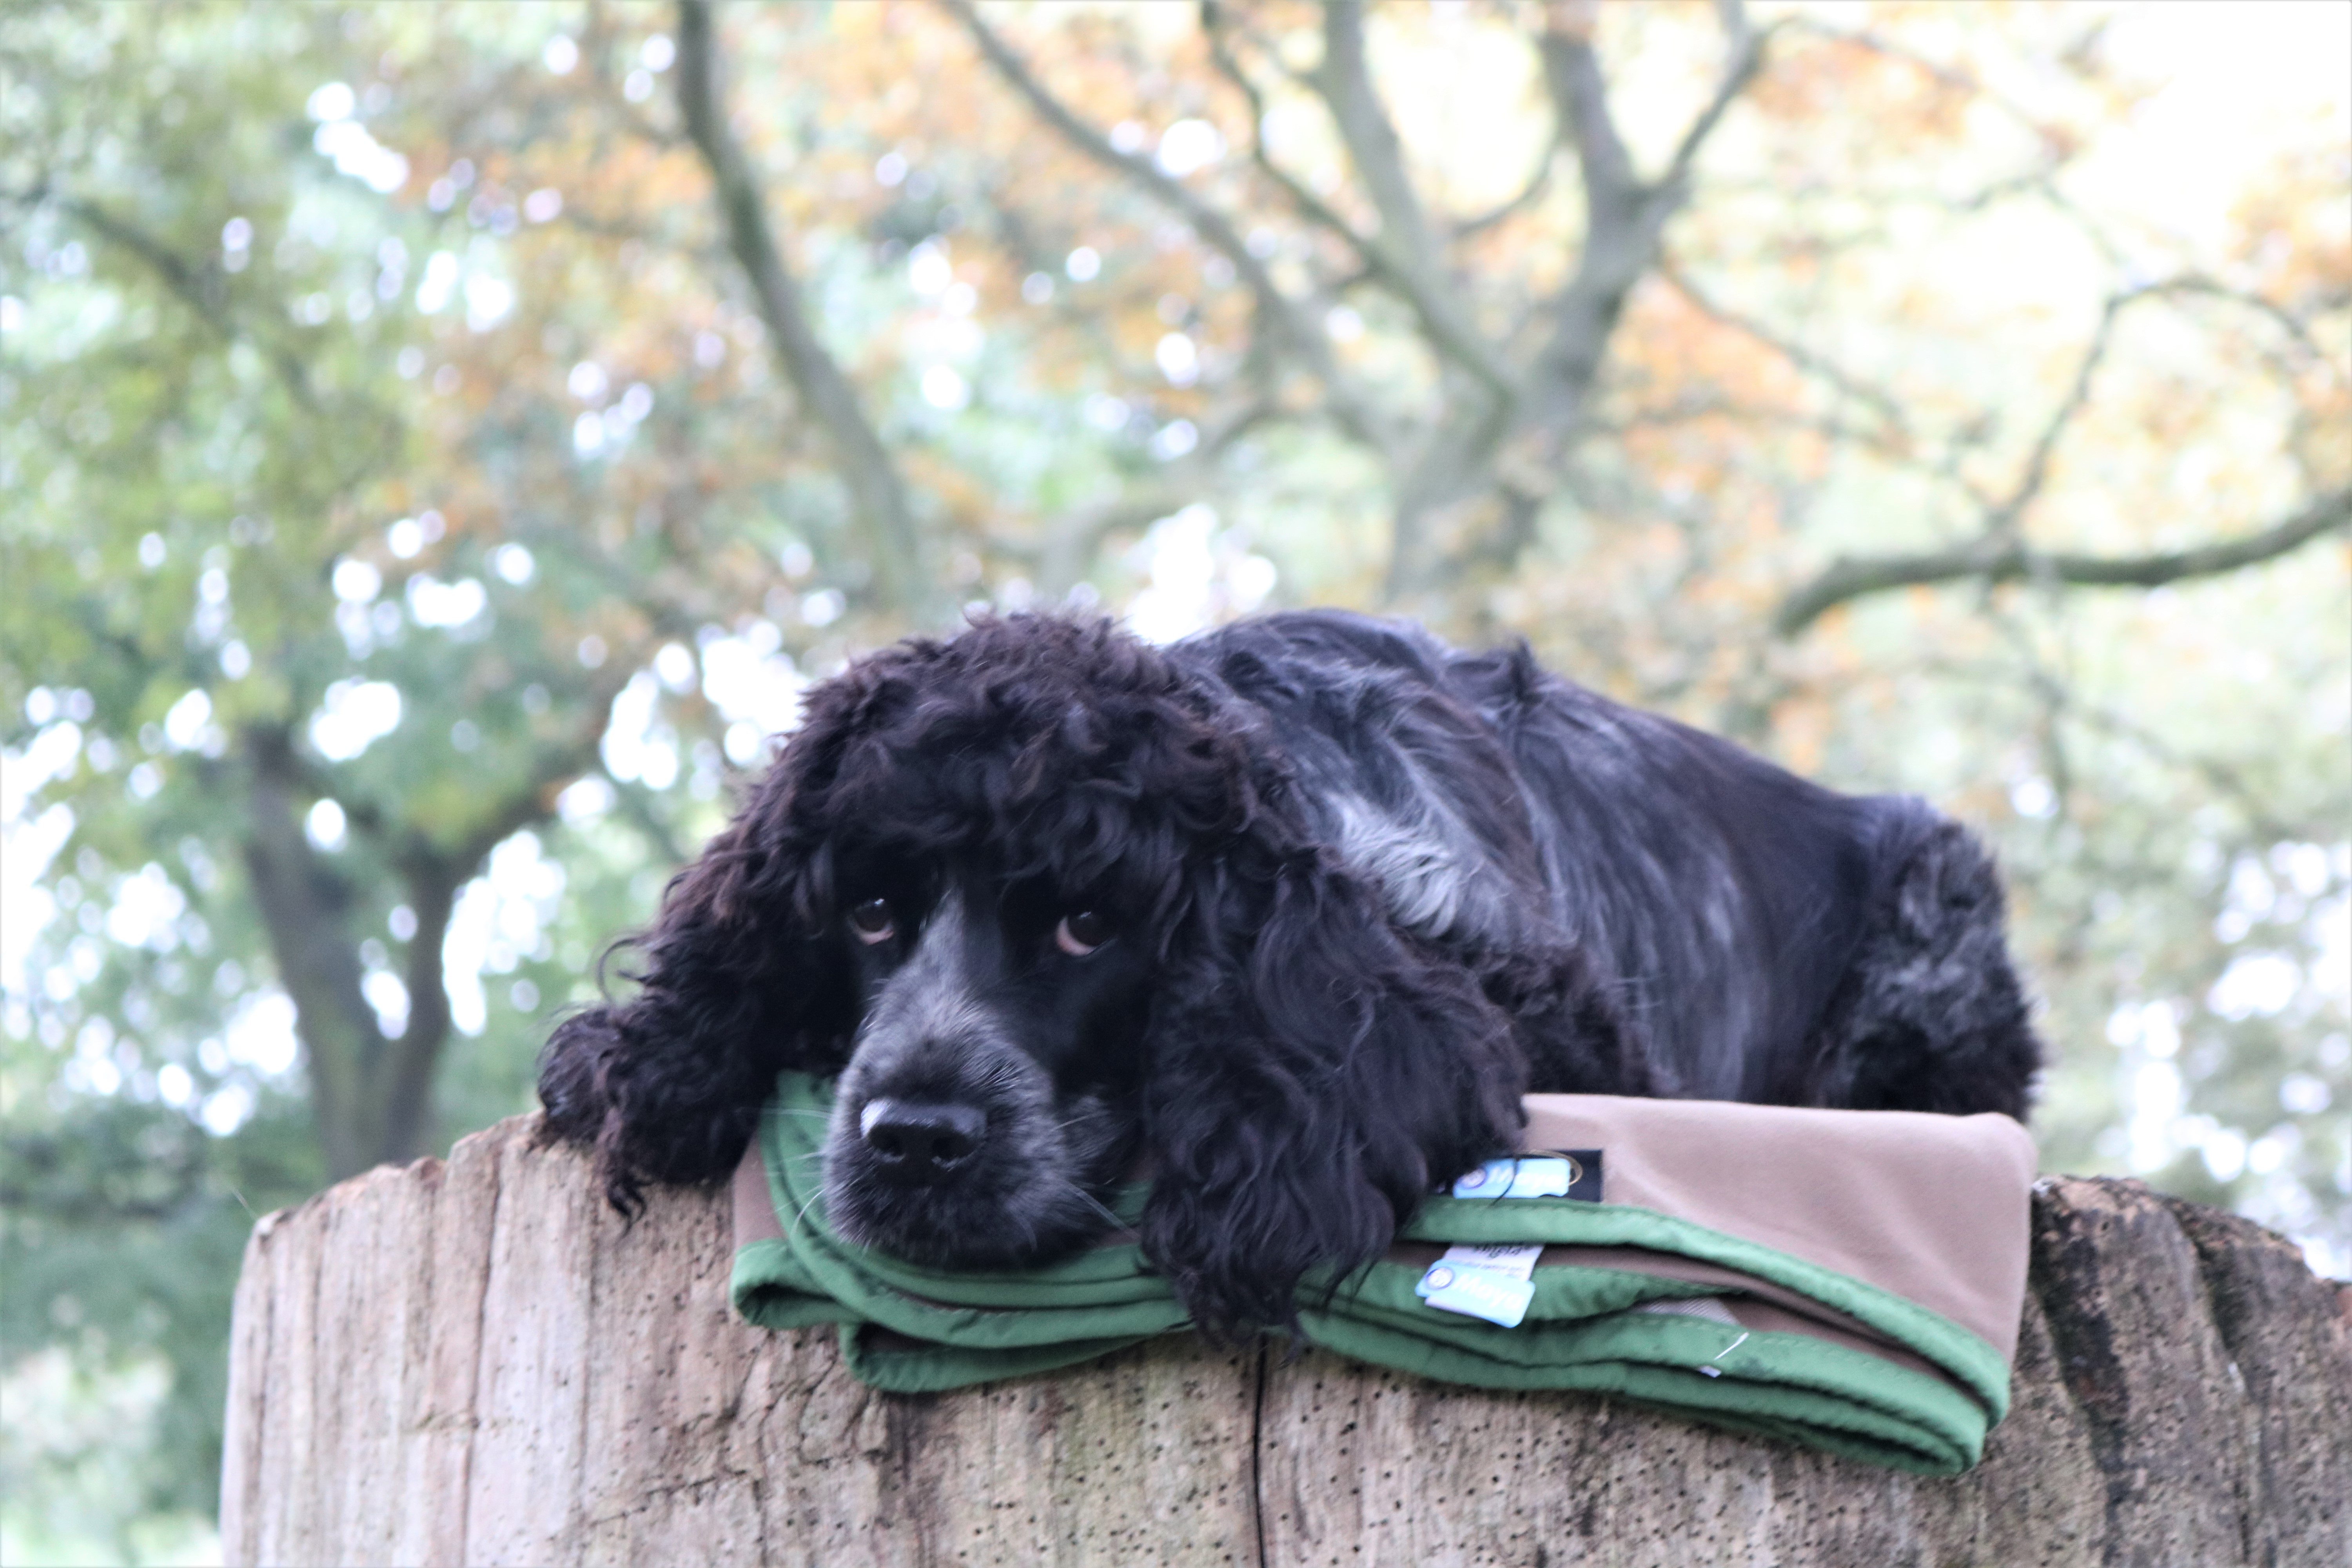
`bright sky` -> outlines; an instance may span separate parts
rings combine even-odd
[[[2314,119],[2332,120],[2340,141],[2352,146],[2352,4],[2346,0],[2148,0],[2124,8],[2106,35],[2106,55],[2127,78],[2168,83],[2140,107],[2128,137],[2117,137],[2098,160],[2095,174],[2105,192],[2125,196],[2149,216],[2168,216],[2183,237],[2204,241],[2216,234],[2246,173],[2283,142],[2305,140]]]

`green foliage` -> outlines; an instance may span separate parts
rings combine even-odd
[[[247,876],[258,787],[290,740],[289,810],[338,847],[310,853],[316,917],[381,1006],[341,1044],[359,1062],[400,1047],[398,977],[413,969],[417,867],[443,860],[458,884],[479,870],[486,832],[509,842],[515,888],[476,882],[457,912],[487,971],[419,1153],[530,1103],[531,1065],[549,1010],[583,995],[596,947],[639,918],[704,805],[622,786],[638,826],[551,821],[557,790],[592,764],[612,693],[643,656],[636,585],[673,553],[660,534],[577,547],[571,518],[521,507],[487,529],[407,496],[433,480],[430,380],[400,371],[451,324],[417,307],[415,289],[450,220],[384,200],[315,150],[306,95],[365,66],[334,13],[280,9],[100,6],[12,12],[0,25],[6,72],[9,322],[0,370],[0,468],[8,499],[0,560],[13,604],[0,628],[0,695],[13,796],[39,792],[8,852],[47,861],[44,884],[8,916],[48,921],[9,984],[0,1092],[0,1266],[7,1281],[0,1343],[14,1397],[117,1398],[121,1423],[60,1444],[22,1428],[6,1453],[10,1552],[142,1551],[127,1521],[209,1515],[215,1496],[229,1291],[252,1218],[323,1184],[314,1067],[340,1043],[306,1016],[310,1068],[298,1068],[280,953]],[[541,398],[468,426],[460,449],[491,477],[521,486],[529,455],[569,445],[570,413]],[[332,731],[339,692],[399,692],[392,731]],[[598,669],[577,650],[600,629],[611,650]]]
[[[53,1534],[89,1533],[149,1513],[209,1515],[216,1497],[229,1301],[239,1256],[256,1216],[315,1191],[322,1172],[300,1105],[280,1096],[228,1138],[214,1137],[174,1109],[131,1098],[82,1095],[41,1116],[16,1107],[0,1153],[0,1267],[9,1285],[0,1302],[0,1352],[13,1382],[37,1352],[55,1345],[79,1377],[137,1383],[158,1374],[163,1384],[125,1412],[131,1430],[94,1431],[84,1444],[58,1447],[40,1426],[13,1416],[1,1457],[13,1528],[38,1520]],[[89,1453],[119,1444],[131,1463],[113,1464],[98,1496],[76,1482]]]

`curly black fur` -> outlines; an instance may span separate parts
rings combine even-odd
[[[1465,656],[1407,627],[1322,611],[1263,618],[1155,649],[1105,623],[1015,616],[882,650],[810,691],[804,722],[728,828],[672,884],[656,924],[638,940],[635,995],[570,1017],[549,1042],[540,1084],[554,1134],[593,1145],[610,1200],[632,1209],[645,1184],[712,1181],[736,1164],[777,1070],[839,1075],[825,1186],[829,1216],[850,1237],[933,1265],[1017,1266],[1087,1242],[1110,1224],[1101,1200],[1140,1158],[1155,1175],[1140,1239],[1206,1331],[1229,1337],[1290,1321],[1302,1280],[1335,1280],[1380,1253],[1433,1186],[1513,1143],[1528,1089],[2022,1114],[2040,1054],[2002,939],[2000,886],[1977,844],[1916,799],[1834,795],[1699,732],[1612,704],[1543,672],[1523,650]],[[909,1104],[986,1128],[971,1143],[939,1144],[922,1179],[873,1130]],[[1072,946],[1064,919],[1084,910],[1108,940]]]

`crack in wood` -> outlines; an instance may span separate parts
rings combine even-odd
[[[1269,1347],[1261,1342],[1255,1359],[1250,1442],[1252,1521],[1255,1533],[1257,1568],[1267,1568],[1269,1562],[1265,1529],[1263,1464],[1264,1457],[1264,1407],[1268,1372]]]

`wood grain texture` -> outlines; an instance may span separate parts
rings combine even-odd
[[[1291,1362],[1172,1338],[1073,1371],[937,1397],[877,1394],[847,1376],[828,1330],[772,1335],[732,1320],[724,1194],[665,1192],[629,1226],[596,1202],[581,1159],[532,1146],[532,1118],[462,1140],[449,1160],[373,1172],[257,1225],[237,1292],[221,1519],[228,1561],[244,1563],[1245,1564],[2347,1564],[2352,1554],[2352,1318],[2285,1242],[2247,1222],[2115,1181],[2051,1181],[2036,1195],[2034,1259],[2011,1414],[1969,1476],[1931,1480],[1698,1427],[1596,1396],[1489,1394],[1433,1384],[1313,1352]]]

